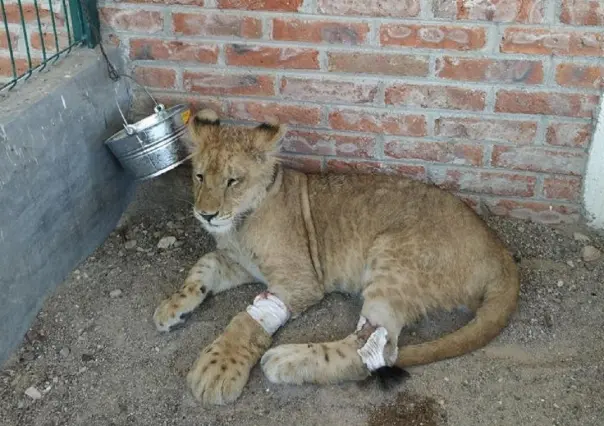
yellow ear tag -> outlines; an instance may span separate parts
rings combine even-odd
[[[183,112],[182,111],[181,116],[184,125],[188,124],[188,122],[190,118],[191,112],[190,110],[187,110]]]

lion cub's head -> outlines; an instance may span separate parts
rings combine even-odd
[[[278,143],[285,132],[285,126],[277,124],[262,124],[253,128],[221,125],[215,112],[208,109],[200,111],[189,123],[187,138],[193,153],[192,161],[193,171],[194,215],[203,225],[205,229],[212,233],[224,233],[232,229],[238,217],[244,213],[258,206],[266,194],[267,190],[274,178],[275,167],[278,161],[274,154],[278,153]]]

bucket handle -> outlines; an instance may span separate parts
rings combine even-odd
[[[122,118],[124,125],[125,130],[128,135],[132,135],[136,133],[136,128],[132,125],[129,124],[119,104],[118,94],[117,90],[117,86],[114,87],[115,94],[115,98],[118,110]],[[133,78],[130,76],[126,75],[124,76],[129,78],[136,84],[142,88],[153,102],[155,104],[154,109],[154,114],[159,114],[166,110],[163,104],[157,102],[155,98],[151,94],[145,86],[139,83]]]

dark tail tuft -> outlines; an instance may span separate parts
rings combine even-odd
[[[384,390],[390,390],[395,386],[401,383],[410,377],[410,374],[405,370],[399,367],[393,366],[386,366],[380,368],[373,372],[372,371],[372,376],[376,377],[379,385]]]

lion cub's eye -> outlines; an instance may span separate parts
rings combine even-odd
[[[196,177],[200,183],[203,182],[204,179],[203,174],[196,174]]]
[[[227,181],[227,186],[230,187],[238,183],[239,183],[239,179],[236,179],[232,178]]]

